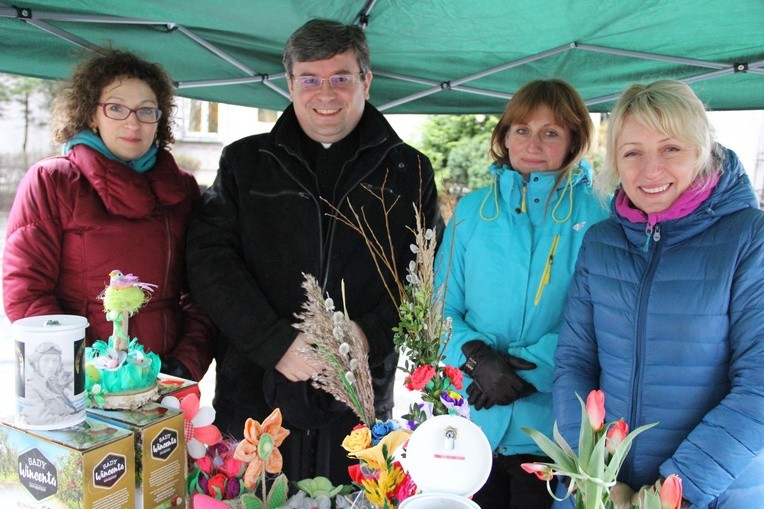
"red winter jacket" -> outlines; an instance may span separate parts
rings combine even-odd
[[[185,235],[190,212],[200,193],[194,177],[180,170],[169,152],[160,149],[155,167],[142,174],[83,145],[76,145],[67,155],[45,159],[32,167],[20,183],[8,221],[3,262],[3,294],[6,313],[11,322],[25,317],[49,314],[72,314],[85,316],[90,324],[86,332],[89,346],[97,339],[107,340],[112,332],[112,323],[106,321],[102,301],[96,299],[109,281],[109,272],[115,269],[138,276],[141,281],[158,285],[150,301],[129,320],[129,334],[147,349],[162,356],[171,355],[180,360],[198,381],[211,363],[212,323],[188,294],[185,272]]]

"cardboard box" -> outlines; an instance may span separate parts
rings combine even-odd
[[[5,503],[4,508],[33,509],[59,509],[78,507],[89,509],[131,509],[135,506],[134,447],[133,433],[88,417],[83,423],[71,427],[52,431],[31,431],[16,427],[13,418],[0,420],[0,498]]]
[[[149,403],[136,410],[108,410],[93,408],[87,410],[88,416],[134,432],[136,462],[135,485],[135,508],[142,509],[185,507],[186,499],[186,486],[187,460],[184,429],[184,417],[182,412],[166,408],[154,403]]]
[[[159,372],[157,379],[157,386],[159,394],[159,401],[166,396],[173,396],[181,400],[185,396],[192,393],[197,395],[197,397],[201,398],[200,389],[197,382],[192,380],[171,376]]]

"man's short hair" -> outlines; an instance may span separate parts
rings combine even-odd
[[[292,70],[294,62],[310,62],[327,59],[350,50],[354,51],[362,74],[366,75],[370,69],[370,53],[364,31],[356,25],[347,25],[335,20],[321,19],[313,19],[304,24],[293,33],[286,43],[283,55],[283,62],[288,78],[293,78]]]

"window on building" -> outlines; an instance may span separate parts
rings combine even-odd
[[[265,109],[258,109],[258,122],[267,122],[274,123],[278,118],[278,112],[273,110]]]
[[[179,99],[180,113],[182,115],[183,135],[183,139],[212,139],[217,140],[218,136],[219,120],[218,114],[219,108],[219,104],[214,102],[209,102],[192,99]]]

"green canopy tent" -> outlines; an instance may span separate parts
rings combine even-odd
[[[177,82],[179,96],[280,110],[289,104],[280,52],[288,35],[311,17],[326,17],[364,26],[372,49],[373,82],[371,102],[386,113],[499,113],[515,90],[531,79],[557,77],[570,81],[584,97],[591,111],[607,111],[619,93],[632,83],[669,77],[689,82],[711,110],[764,109],[764,0],[643,0],[639,2],[612,0],[277,0],[19,0],[14,4],[0,0],[0,72],[47,78],[63,78],[86,52],[109,46],[131,50],[166,67]]]

